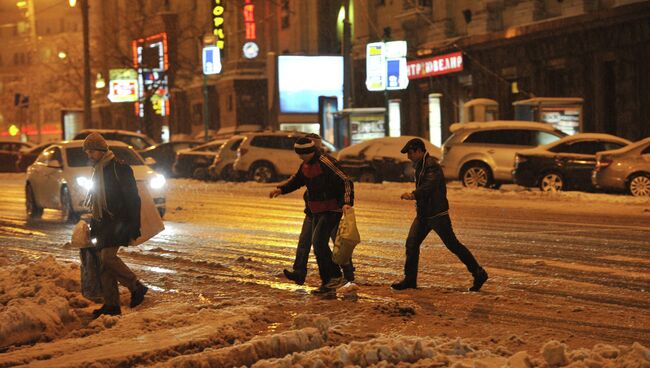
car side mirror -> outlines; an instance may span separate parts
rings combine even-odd
[[[62,165],[60,161],[58,160],[49,160],[47,166],[47,167],[61,169],[62,167]]]
[[[149,166],[152,166],[156,164],[156,160],[154,158],[150,157],[146,157],[144,161],[145,164]]]

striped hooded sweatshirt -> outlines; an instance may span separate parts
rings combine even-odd
[[[316,214],[329,211],[341,211],[343,205],[346,204],[352,206],[354,199],[353,183],[349,178],[341,169],[337,161],[330,156],[317,151],[309,162],[303,162],[300,166],[298,170],[285,184],[278,187],[284,194],[290,193],[306,185],[309,192],[308,197],[307,204],[312,213]]]

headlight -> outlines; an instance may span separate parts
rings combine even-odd
[[[153,189],[159,189],[163,187],[166,183],[166,180],[164,176],[160,174],[156,174],[150,179],[149,184],[152,190]]]
[[[91,191],[93,187],[93,183],[91,179],[87,177],[77,177],[76,180],[77,185],[78,185],[88,191]]]

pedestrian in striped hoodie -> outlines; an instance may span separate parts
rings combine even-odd
[[[312,242],[321,280],[321,286],[313,293],[318,294],[329,293],[342,284],[343,280],[340,267],[333,262],[331,250],[328,243],[331,232],[337,227],[342,216],[342,209],[353,206],[354,195],[352,182],[349,178],[340,168],[336,160],[317,149],[315,144],[311,139],[303,137],[297,140],[294,146],[295,151],[303,161],[298,170],[285,184],[273,190],[270,194],[271,198],[290,193],[304,186],[308,188],[308,206],[313,215],[312,228]]]

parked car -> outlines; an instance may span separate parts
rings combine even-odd
[[[69,222],[76,222],[81,214],[89,210],[82,205],[87,194],[92,187],[91,175],[92,171],[92,164],[83,150],[83,140],[75,140],[56,143],[44,150],[27,170],[25,186],[26,209],[28,218],[40,218],[44,208],[56,209],[61,210],[64,221]],[[160,214],[164,216],[166,207],[165,198],[165,179],[163,175],[156,173],[145,164],[141,156],[125,143],[117,141],[108,141],[109,146],[117,158],[129,164],[133,170],[136,182],[146,182],[149,191]]]
[[[177,152],[198,146],[201,143],[197,141],[173,141],[171,142],[161,143],[149,147],[143,150],[139,151],[140,155],[144,158],[151,158],[156,161],[150,166],[156,171],[168,177],[172,175],[172,167],[176,159]]]
[[[98,129],[85,129],[76,134],[73,139],[76,140],[84,140],[91,132],[96,132],[102,135],[107,140],[121,141],[133,147],[137,151],[143,150],[156,144],[152,139],[143,134],[137,133],[132,131],[124,130]]]
[[[601,152],[596,155],[596,166],[592,173],[592,182],[595,187],[606,190],[626,191],[635,196],[641,196],[650,197],[650,137],[644,139],[617,150]]]
[[[208,167],[213,161],[219,150],[226,140],[222,139],[214,140],[187,150],[182,150],[177,152],[175,161],[172,168],[173,175],[177,177],[189,177],[201,180],[208,178]]]
[[[445,178],[449,180],[460,180],[465,187],[480,187],[497,188],[503,183],[513,182],[512,172],[514,165],[515,153],[520,150],[554,142],[567,135],[548,124],[534,122],[512,121],[493,121],[476,123],[457,123],[450,126],[451,135],[443,144],[441,162]]]
[[[596,152],[617,149],[632,143],[628,140],[607,134],[589,133],[579,133],[574,135],[565,137],[552,143],[534,148],[520,151],[515,155],[515,166],[513,172],[514,183],[526,187],[538,187],[543,191],[557,191],[573,189],[582,190],[594,190],[591,180],[591,175],[596,163]]]
[[[238,176],[240,178],[252,180],[258,182],[270,182],[277,181],[294,174],[301,161],[294,151],[294,144],[297,139],[306,135],[304,132],[288,131],[263,131],[265,132],[245,133],[240,134],[245,137],[240,145],[237,152],[237,158],[233,164],[233,168]],[[335,149],[328,141],[322,140],[323,146],[325,152],[331,153]]]
[[[0,143],[0,172],[16,172],[16,163],[21,152],[29,149],[34,146],[30,143],[11,141],[2,140]]]
[[[43,150],[52,145],[55,142],[47,142],[49,143],[44,143],[33,147],[27,150],[19,152],[18,158],[16,162],[16,170],[20,172],[25,172],[29,166],[33,163]]]
[[[362,182],[371,182],[373,183],[385,181],[414,181],[414,169],[412,163],[401,150],[408,141],[417,137],[409,136],[401,136],[399,137],[386,137],[367,140],[342,149],[338,153],[337,158],[341,166],[347,174],[354,180]],[[437,159],[440,159],[441,152],[439,148],[432,144],[428,140],[424,139],[423,140],[429,154]]]
[[[234,135],[227,140],[219,150],[212,163],[208,168],[209,177],[213,180],[218,180],[220,179],[228,181],[236,180],[239,178],[233,168],[233,164],[237,157],[237,151],[241,143],[246,137],[242,135]]]

